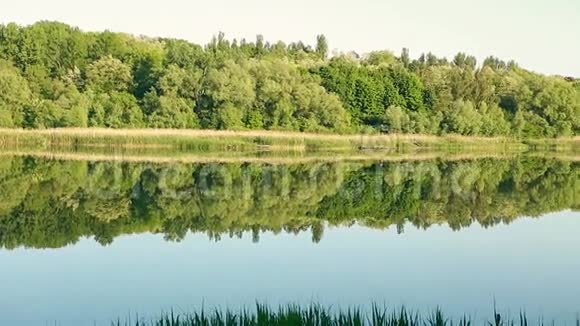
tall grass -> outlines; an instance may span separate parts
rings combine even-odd
[[[274,131],[238,131],[204,130],[150,129],[114,129],[92,128],[66,128],[64,129],[30,130],[16,129],[0,129],[0,146],[4,148],[13,147],[31,147],[35,148],[108,146],[119,147],[166,147],[195,150],[253,150],[263,148],[271,150],[314,150],[391,149],[422,149],[453,148],[457,149],[482,148],[500,148],[523,149],[525,145],[516,139],[504,137],[471,137],[455,135],[440,136],[413,134],[366,135],[362,134],[356,135],[322,134]]]
[[[242,309],[238,311],[216,309],[212,311],[201,310],[193,313],[177,314],[173,311],[164,314],[151,320],[137,318],[133,321],[123,321],[119,319],[111,323],[112,326],[249,326],[275,325],[342,326],[457,326],[483,325],[488,326],[505,326],[554,325],[555,321],[547,323],[542,319],[532,321],[528,319],[526,313],[522,312],[514,318],[504,316],[494,308],[492,317],[487,320],[483,319],[477,322],[467,315],[454,319],[445,315],[442,310],[438,308],[431,312],[423,315],[404,308],[392,310],[373,304],[370,311],[359,308],[351,308],[335,311],[317,304],[304,307],[297,305],[281,306],[276,310],[262,304],[257,304],[254,310]],[[580,325],[580,317],[576,318],[576,326]]]

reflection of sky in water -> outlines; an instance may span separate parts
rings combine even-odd
[[[75,245],[55,250],[0,250],[0,325],[42,325],[58,319],[64,325],[92,325],[95,320],[107,325],[110,319],[138,312],[159,313],[162,309],[191,310],[194,305],[237,307],[241,305],[253,305],[256,299],[275,305],[279,303],[315,301],[331,305],[365,305],[372,301],[396,305],[405,304],[414,309],[430,309],[439,305],[450,314],[464,313],[489,318],[495,297],[498,306],[515,314],[524,308],[532,317],[541,314],[550,318],[573,319],[580,310],[580,212],[564,212],[547,215],[540,219],[518,219],[510,225],[499,225],[486,230],[476,225],[452,233],[447,226],[432,227],[426,232],[408,226],[403,235],[397,235],[394,229],[382,231],[359,227],[345,228],[327,228],[320,244],[313,243],[309,231],[298,235],[262,233],[259,243],[252,243],[249,233],[242,240],[225,238],[218,242],[210,242],[205,235],[191,235],[179,243],[165,242],[162,235],[135,235],[119,237],[110,246],[104,247],[86,238]]]

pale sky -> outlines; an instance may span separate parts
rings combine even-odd
[[[330,48],[346,52],[352,50],[362,53],[374,50],[390,49],[398,55],[402,47],[408,47],[415,58],[422,52],[431,51],[437,55],[451,57],[461,50],[481,59],[491,54],[506,60],[514,59],[523,67],[547,74],[559,74],[580,77],[580,0],[356,0],[206,0],[166,0],[162,1],[136,0],[0,0],[0,23],[15,22],[21,24],[29,24],[41,20],[57,20],[91,31],[109,30],[151,36],[176,37],[203,44],[220,31],[225,32],[228,38],[246,38],[254,41],[256,34],[263,34],[266,40],[291,42],[301,40],[308,44],[314,44],[316,34],[324,33],[330,41]]]

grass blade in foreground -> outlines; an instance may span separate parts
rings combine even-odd
[[[305,307],[294,305],[280,306],[276,312],[269,305],[257,304],[254,312],[244,309],[237,311],[216,309],[210,312],[202,310],[196,312],[179,315],[172,311],[152,320],[139,319],[134,322],[127,321],[123,322],[118,320],[113,322],[111,326],[239,326],[288,325],[329,326],[451,326],[457,325],[462,326],[482,325],[489,326],[503,326],[556,325],[556,322],[546,322],[541,318],[536,323],[530,322],[526,314],[522,312],[515,318],[503,315],[494,308],[492,317],[488,320],[482,319],[477,322],[467,315],[457,319],[446,316],[441,309],[437,308],[432,312],[425,315],[410,311],[404,307],[398,310],[393,310],[373,304],[370,311],[356,307],[338,311],[315,304]],[[576,317],[576,326],[580,325],[580,318]]]

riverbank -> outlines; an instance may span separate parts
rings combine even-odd
[[[580,137],[551,139],[521,140],[505,137],[495,137],[491,138],[454,135],[438,136],[414,134],[396,134],[354,135],[322,134],[275,131],[235,131],[211,130],[142,129],[66,128],[60,129],[28,130],[22,129],[0,129],[0,147],[4,149],[22,148],[35,149],[105,147],[130,148],[160,148],[199,151],[230,151],[253,150],[286,151],[317,151],[322,150],[333,151],[372,150],[419,150],[423,149],[436,150],[444,149],[459,150],[482,150],[497,149],[515,151],[522,151],[531,148],[566,150],[580,148]]]

